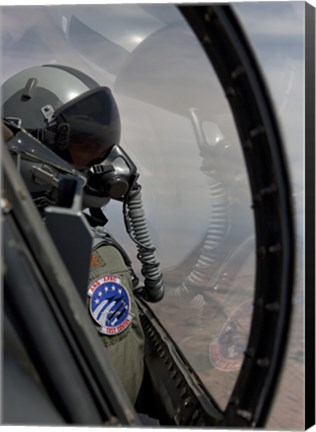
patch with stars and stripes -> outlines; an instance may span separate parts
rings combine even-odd
[[[118,277],[111,275],[106,275],[94,281],[90,286],[88,291],[89,301],[89,310],[94,320],[99,324],[98,331],[103,334],[113,336],[121,333],[128,328],[132,321],[131,304],[128,290],[123,285]]]

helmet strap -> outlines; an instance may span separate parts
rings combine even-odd
[[[70,127],[68,123],[59,123],[53,127],[41,129],[28,129],[28,132],[40,141],[45,145],[58,154],[60,154],[64,157],[70,158],[67,150],[69,145]]]

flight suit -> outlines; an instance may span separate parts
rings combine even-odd
[[[111,360],[132,402],[135,403],[142,382],[144,370],[144,335],[140,321],[138,310],[133,293],[133,286],[131,271],[123,257],[123,251],[109,242],[110,236],[96,232],[91,257],[87,303],[91,317],[99,331],[100,337],[107,348]],[[1,133],[6,143],[15,135],[2,121]]]
[[[100,337],[107,348],[112,362],[132,402],[135,403],[143,379],[144,365],[144,335],[140,321],[138,310],[132,291],[133,285],[130,271],[120,251],[114,246],[105,242],[100,239],[96,239],[92,252],[90,267],[88,298],[89,313],[98,329]]]

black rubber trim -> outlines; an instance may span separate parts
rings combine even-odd
[[[305,339],[305,384],[305,428],[308,429],[315,425],[316,418],[315,413],[316,400],[315,399],[315,328],[315,115],[316,113],[315,106],[315,32],[316,12],[315,7],[306,2],[305,5],[305,234]]]

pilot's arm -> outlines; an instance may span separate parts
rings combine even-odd
[[[91,257],[90,271],[88,293],[88,304],[89,312],[98,330],[100,337],[107,348],[113,364],[132,402],[135,403],[142,382],[144,369],[144,335],[140,321],[137,307],[132,290],[133,285],[131,272],[118,248],[105,242],[103,238],[96,238]]]

